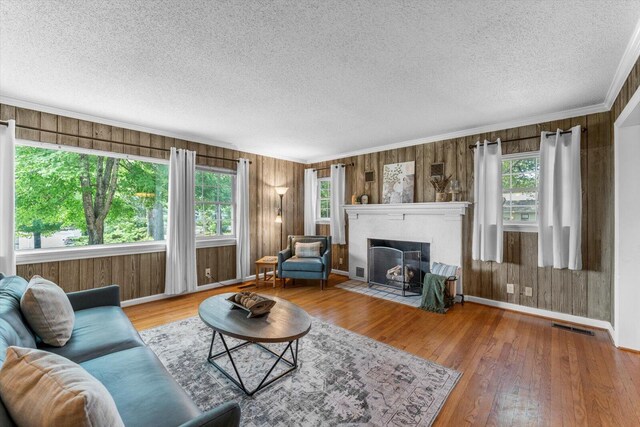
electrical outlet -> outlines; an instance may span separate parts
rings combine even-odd
[[[339,264],[342,265],[343,263],[343,259],[341,256],[339,259]]]
[[[532,287],[525,287],[525,296],[530,297],[532,297],[533,292],[532,291]]]
[[[507,293],[510,294],[514,294],[514,284],[512,284],[508,283],[507,286]]]
[[[212,277],[211,276],[211,270],[210,268],[206,268],[205,271],[205,276],[208,278]]]

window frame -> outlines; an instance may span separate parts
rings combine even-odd
[[[534,223],[530,223],[519,221],[507,221],[503,219],[503,231],[512,232],[523,232],[538,233],[538,225],[537,221]],[[537,158],[539,164],[540,158],[540,150],[529,151],[502,155],[502,161],[513,161],[533,158]],[[538,173],[536,188],[535,187],[536,199],[536,214],[538,214],[539,181],[539,175]],[[502,193],[504,199],[504,195],[506,192],[503,187]],[[505,174],[501,171],[501,180]],[[502,211],[501,214],[505,214]]]
[[[201,165],[196,165],[196,172],[201,171],[217,173],[231,175],[232,196],[232,200],[230,204],[232,208],[232,235],[224,235],[220,234],[208,236],[200,236],[196,235],[196,247],[206,247],[219,246],[214,243],[224,240],[233,240],[235,245],[237,232],[235,215],[237,206],[236,183],[237,176],[236,171],[228,169],[219,168]],[[218,207],[218,218],[221,218],[220,213],[220,206],[227,203],[214,202]],[[219,220],[216,227],[219,233],[221,230],[221,220]],[[199,203],[195,200],[194,205],[194,212],[196,205]]]
[[[329,182],[329,187],[330,195],[328,199],[330,206],[331,200],[331,177],[325,177],[323,178],[318,178],[317,181],[316,212],[316,216],[315,214],[317,224],[329,224],[331,219],[330,217],[321,217],[321,200],[328,200],[326,199],[321,198],[321,187],[323,182]]]
[[[16,265],[84,259],[125,255],[153,253],[166,251],[166,239],[165,240],[151,241],[70,247],[30,249],[16,251]],[[128,160],[132,160],[158,164],[169,165],[169,160],[129,154],[44,142],[16,138],[15,146],[22,146],[101,156]],[[236,245],[235,220],[233,236],[217,236],[210,238],[196,239],[196,248],[203,248]],[[234,175],[236,171],[219,168],[209,168]],[[235,205],[235,184],[232,191]]]

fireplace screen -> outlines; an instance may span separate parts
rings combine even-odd
[[[405,297],[407,292],[414,294],[420,294],[422,290],[421,251],[417,250],[403,250],[385,246],[372,246],[369,248],[368,271],[368,278],[369,286],[382,286],[399,290]]]

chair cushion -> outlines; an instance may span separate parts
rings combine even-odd
[[[102,383],[112,395],[122,419],[127,427],[142,426],[152,426],[156,427],[167,426],[175,427],[200,415],[201,412],[166,370],[160,361],[151,350],[146,347],[136,347],[84,362],[80,365]],[[209,392],[215,393],[216,389]]]
[[[296,243],[309,243],[320,242],[321,245],[320,250],[320,255],[324,254],[327,249],[327,236],[289,236],[289,246],[292,251],[292,255],[297,255],[295,252]]]
[[[307,258],[320,257],[321,255],[320,250],[321,246],[321,242],[314,242],[308,243],[296,242],[295,247],[295,252],[297,257],[302,258]]]
[[[283,271],[305,271],[322,272],[324,268],[321,258],[300,258],[296,256],[291,257],[282,264]]]
[[[455,276],[458,268],[457,266],[444,264],[442,263],[434,262],[431,268],[431,273],[442,276],[448,277]]]
[[[70,340],[62,347],[54,347],[46,345],[40,345],[42,349],[61,355],[77,363],[122,350],[145,345],[124,312],[120,307],[110,306],[102,306],[75,312],[75,326]]]
[[[105,426],[124,426],[113,399],[105,387],[80,366],[58,355],[35,349],[16,347],[10,347],[7,353],[5,362],[0,370],[0,391],[4,402],[13,420],[20,426],[75,426],[82,427]]]
[[[50,345],[59,347],[65,345],[70,338],[74,327],[74,312],[68,297],[60,287],[52,282],[36,275],[31,280],[20,302],[21,310],[30,327],[43,342]]]

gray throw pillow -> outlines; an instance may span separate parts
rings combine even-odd
[[[311,257],[320,257],[321,242],[317,242],[305,243],[297,242],[295,246],[295,252],[296,256],[300,258]]]
[[[64,291],[54,283],[39,276],[34,276],[29,283],[27,288],[21,299],[20,304],[21,311],[32,330],[47,344],[58,347],[64,346],[71,337],[75,320],[75,314],[68,298]]]
[[[91,375],[79,365],[61,356],[41,350],[11,346],[7,350],[6,358],[0,370],[0,392],[3,402],[16,425],[27,427],[45,427],[64,426],[85,427],[108,426],[119,427],[124,425],[113,399],[103,384]]]

